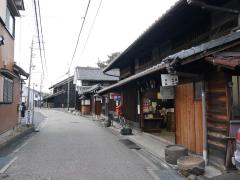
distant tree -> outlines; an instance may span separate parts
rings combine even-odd
[[[108,56],[107,60],[103,61],[102,62],[99,58],[98,60],[97,65],[99,68],[104,68],[113,60],[118,56],[120,55],[120,52],[115,52],[109,55]]]

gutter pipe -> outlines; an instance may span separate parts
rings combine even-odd
[[[202,96],[202,118],[203,134],[203,158],[205,162],[205,165],[207,165],[208,161],[207,144],[207,127],[206,112],[206,96],[205,87],[203,83]]]

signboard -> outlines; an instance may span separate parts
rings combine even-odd
[[[85,105],[90,105],[90,100],[85,100]]]
[[[160,99],[174,99],[174,87],[173,86],[163,87],[161,85],[160,90]]]
[[[32,124],[32,114],[31,110],[27,110],[26,113],[25,119],[26,121],[27,126],[28,125]]]
[[[165,74],[161,74],[162,87],[163,86],[176,86],[178,83],[178,76],[176,75]]]
[[[110,93],[110,99],[115,99],[116,97],[121,96],[119,93]]]
[[[121,100],[121,96],[114,96],[114,100],[116,101],[120,101]]]

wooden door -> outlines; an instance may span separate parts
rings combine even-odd
[[[202,108],[201,101],[195,101],[194,98],[194,88],[192,83],[187,83],[189,84],[178,85],[176,88],[176,143],[179,144],[183,145],[188,148],[191,152],[194,152],[200,154],[202,153],[202,142],[203,138],[202,133],[202,116],[201,112]]]
[[[231,158],[226,161],[226,153],[228,148],[226,139],[229,134],[229,122],[230,118],[229,109],[229,103],[228,87],[227,85],[229,81],[226,75],[222,73],[215,73],[208,77],[209,79],[206,83],[206,110],[207,126],[208,142],[207,147],[208,145],[208,152],[209,162],[218,166],[225,169],[225,163],[231,161]]]
[[[99,101],[95,101],[95,113],[96,115],[100,115],[101,113],[101,102]]]

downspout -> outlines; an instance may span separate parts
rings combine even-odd
[[[140,121],[139,125],[141,129],[142,123],[141,120],[142,122],[141,117],[141,109],[140,111],[141,107],[140,103],[141,105],[140,95],[140,91],[138,88],[137,93],[137,113],[139,116],[139,121],[140,119],[139,123]]]
[[[207,128],[206,113],[206,96],[205,87],[203,83],[202,96],[202,118],[203,134],[203,158],[205,162],[205,166],[206,165],[208,164],[208,160],[207,145]]]

